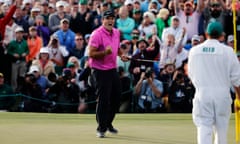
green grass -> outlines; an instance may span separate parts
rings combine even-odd
[[[94,114],[54,114],[32,113],[14,113],[2,112],[0,115],[0,143],[3,144],[196,144],[196,129],[193,124],[191,114],[118,114],[114,122],[114,126],[119,129],[119,135],[113,135],[107,132],[107,137],[102,139],[96,138],[95,134],[97,125],[96,123]],[[234,144],[235,140],[234,115],[232,115],[230,122],[228,138],[229,144]]]

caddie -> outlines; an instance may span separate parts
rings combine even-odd
[[[192,114],[193,118],[193,121],[197,128],[197,144],[212,144],[213,136],[214,133],[214,144],[227,144],[227,132],[230,118],[231,114],[231,106],[232,100],[230,96],[230,88],[232,84],[235,88],[235,90],[237,95],[236,100],[240,100],[240,64],[238,60],[236,55],[231,47],[222,44],[217,40],[223,35],[223,28],[220,22],[213,22],[208,25],[206,30],[207,40],[201,44],[194,47],[190,50],[189,57],[188,72],[191,80],[196,89],[195,96],[193,102],[193,110]]]

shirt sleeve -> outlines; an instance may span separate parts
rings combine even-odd
[[[98,48],[99,46],[100,41],[99,34],[96,33],[98,32],[93,32],[92,36],[90,38],[89,42],[89,46],[92,46]]]

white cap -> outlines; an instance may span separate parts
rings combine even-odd
[[[190,40],[192,41],[196,40],[196,41],[200,42],[200,37],[197,35],[193,35],[192,39]]]
[[[65,2],[60,0],[61,1],[56,2],[56,7],[64,6],[66,3]]]
[[[17,27],[15,30],[15,32],[24,32],[24,29],[21,27]]]
[[[48,53],[49,55],[49,51],[47,47],[43,47],[41,48],[39,53]]]
[[[52,3],[49,3],[48,6],[49,7],[54,9],[55,7],[56,6]]]
[[[126,0],[124,4],[125,5],[133,4],[133,1],[131,0]]]
[[[234,41],[234,36],[233,35],[229,35],[227,39],[227,42],[230,42]]]
[[[40,12],[41,10],[41,9],[37,7],[33,7],[31,10],[31,12]]]
[[[28,3],[31,4],[33,2],[30,0],[23,0],[22,4],[23,2],[23,6],[24,5]]]
[[[35,65],[32,65],[30,68],[28,73],[30,74],[37,71],[38,73],[39,71],[39,67]]]
[[[171,20],[177,19],[179,22],[180,18],[177,16],[175,15],[171,17]]]

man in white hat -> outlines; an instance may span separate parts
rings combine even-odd
[[[16,40],[12,40],[7,47],[8,51],[7,52],[12,58],[12,66],[11,81],[11,85],[15,91],[18,86],[17,80],[20,76],[22,79],[25,75],[26,69],[26,57],[29,52],[28,46],[26,41],[23,37],[23,33],[24,31],[22,27],[17,27],[15,30],[16,36]]]
[[[55,31],[59,30],[60,26],[60,21],[65,18],[68,18],[66,19],[70,20],[70,16],[65,13],[64,10],[64,6],[66,3],[65,1],[59,0],[61,1],[57,1],[56,6],[56,12],[52,14],[50,14],[49,18],[48,25],[52,33],[53,32],[57,32]]]

